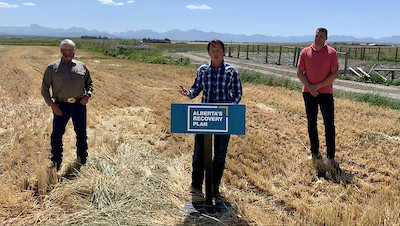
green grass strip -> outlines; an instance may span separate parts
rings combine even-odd
[[[256,72],[249,70],[240,70],[241,75],[240,78],[243,83],[261,84],[276,87],[284,87],[291,90],[302,91],[302,85],[298,82],[296,82],[287,78],[272,76],[274,75],[266,75]],[[400,110],[400,102],[393,99],[381,96],[377,94],[362,94],[350,92],[340,91],[335,91],[334,96],[338,98],[351,100],[357,102],[367,103],[373,106],[377,106],[396,110]]]

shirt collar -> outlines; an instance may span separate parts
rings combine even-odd
[[[226,66],[225,60],[224,59],[221,64],[218,68],[222,68],[220,67],[225,68]],[[212,68],[212,63],[211,60],[208,64],[208,68]]]
[[[314,42],[311,46],[311,47],[314,51],[318,51],[317,50],[315,46],[315,44]],[[327,44],[325,43],[323,48],[321,50],[325,49],[327,46]]]
[[[60,64],[67,64],[63,59],[61,56],[61,59]],[[72,65],[76,65],[76,61],[73,59],[72,58],[71,63]]]

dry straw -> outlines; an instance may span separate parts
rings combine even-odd
[[[88,106],[89,159],[87,164],[79,169],[75,162],[75,137],[72,126],[68,125],[64,140],[64,159],[61,171],[57,174],[49,169],[49,138],[51,131],[51,113],[39,93],[43,71],[48,63],[59,58],[57,47],[38,47],[2,46],[0,50],[0,65],[2,69],[0,91],[0,181],[0,220],[3,224],[22,225],[68,225],[72,224],[97,225],[223,224],[232,225],[320,224],[335,225],[400,225],[400,203],[400,116],[398,111],[376,107],[336,98],[337,159],[346,175],[338,178],[332,174],[319,178],[308,156],[310,154],[304,106],[300,92],[260,85],[245,84],[242,103],[246,105],[246,135],[231,137],[221,192],[233,206],[231,212],[222,216],[186,216],[182,210],[184,202],[190,199],[185,190],[189,187],[193,144],[193,135],[169,134],[170,102],[199,102],[199,99],[189,100],[177,93],[179,85],[191,86],[196,69],[164,65],[152,65],[121,60],[101,59],[92,59],[93,53],[78,51],[77,58],[85,62],[91,71],[95,86],[95,93]],[[318,124],[322,148],[324,146],[323,119],[319,117]]]

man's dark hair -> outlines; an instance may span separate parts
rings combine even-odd
[[[323,27],[319,28],[315,31],[317,32],[322,31],[320,32],[324,32],[326,36],[328,36],[328,32],[326,28],[321,28]]]
[[[209,51],[211,43],[212,44],[220,44],[222,47],[224,54],[225,52],[225,48],[224,44],[221,40],[215,39],[211,41],[210,41],[207,46],[207,51]]]

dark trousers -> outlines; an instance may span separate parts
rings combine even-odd
[[[218,192],[220,183],[224,170],[228,144],[230,139],[230,135],[214,135],[214,147],[213,170],[213,188],[214,192]],[[201,191],[204,178],[205,167],[204,164],[204,134],[195,134],[195,142],[193,158],[192,167],[193,168],[192,175],[192,187]]]
[[[61,163],[62,161],[63,146],[62,137],[65,132],[66,126],[70,118],[72,118],[73,125],[76,136],[77,157],[86,158],[88,154],[87,151],[88,147],[87,140],[86,123],[87,115],[86,106],[81,104],[78,102],[73,104],[64,102],[58,102],[57,100],[56,104],[59,104],[60,109],[63,113],[60,116],[53,114],[53,130],[51,136],[51,150],[52,156],[51,160],[54,162]]]
[[[318,153],[319,149],[319,142],[317,126],[318,104],[322,114],[325,127],[325,137],[327,149],[327,158],[335,158],[335,136],[334,113],[334,104],[333,95],[328,93],[320,93],[317,97],[313,97],[309,92],[303,92],[303,97],[305,104],[306,111],[308,124],[308,130],[312,153]]]

